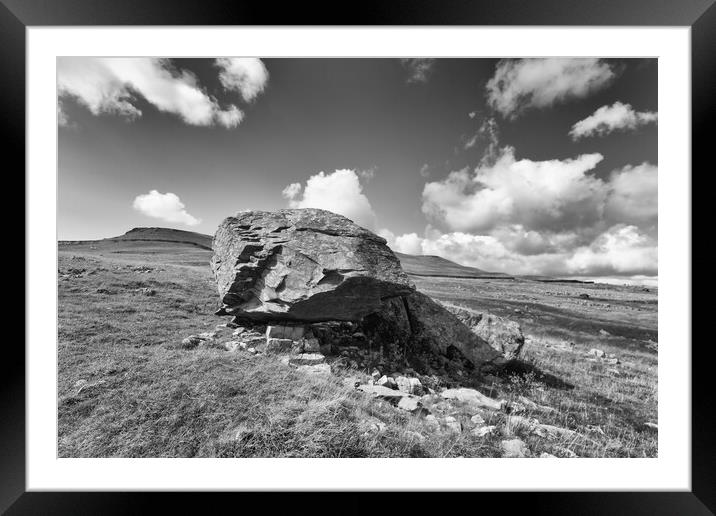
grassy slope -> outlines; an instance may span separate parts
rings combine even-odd
[[[410,274],[420,276],[445,276],[463,278],[475,278],[510,277],[506,274],[486,272],[480,269],[460,265],[453,262],[437,256],[417,256],[395,252],[404,270]]]
[[[290,369],[273,359],[211,349],[183,350],[176,346],[185,335],[209,330],[225,320],[212,315],[218,301],[207,263],[208,252],[191,245],[125,242],[121,245],[107,242],[60,246],[59,270],[77,269],[86,271],[59,280],[58,383],[59,453],[62,457],[119,456],[334,456],[371,457],[392,456],[499,456],[499,436],[478,439],[466,431],[459,435],[429,431],[422,420],[380,402],[372,401],[342,385],[340,378],[315,378]],[[629,360],[624,377],[611,378],[603,365],[586,362],[577,354],[552,354],[533,344],[526,348],[527,358],[542,368],[579,386],[567,391],[525,378],[492,384],[495,396],[513,398],[524,392],[538,402],[560,408],[557,414],[526,414],[583,432],[587,439],[548,441],[524,434],[506,424],[504,414],[486,414],[487,422],[522,436],[536,455],[545,450],[559,456],[565,447],[582,456],[655,456],[656,434],[643,427],[643,420],[656,421],[656,355],[634,346],[634,339],[600,342],[599,346]],[[456,299],[453,289],[432,278],[420,279],[419,287],[437,298],[463,305],[486,303],[512,310],[512,305],[499,301],[500,296],[519,299],[522,294],[516,290],[484,295],[475,289],[476,280],[454,281],[464,289]],[[558,339],[562,333],[571,334],[583,349],[594,344],[577,328],[523,322],[529,332],[545,339]],[[459,406],[448,408],[467,428],[473,412]],[[386,425],[384,432],[376,433],[365,426],[377,420]],[[137,290],[146,287],[156,290],[155,296],[144,296]],[[585,429],[586,425],[599,425],[605,434]],[[346,375],[360,376],[360,372],[346,371]],[[142,273],[142,265],[153,269]]]

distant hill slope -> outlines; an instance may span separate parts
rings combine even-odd
[[[443,277],[474,278],[498,278],[509,279],[513,277],[506,274],[488,272],[477,268],[460,265],[456,263],[441,257],[425,255],[419,256],[395,252],[403,268],[407,273],[420,276]]]
[[[178,243],[191,244],[211,251],[213,237],[209,235],[188,231],[155,227],[149,227],[145,228],[135,228],[120,236],[108,239],[106,240],[137,241],[169,242]]]

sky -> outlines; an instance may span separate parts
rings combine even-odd
[[[489,271],[653,283],[657,276],[657,59],[575,58],[523,59],[270,59],[248,58],[180,59],[58,57],[58,235],[61,240],[99,239],[120,235],[134,227],[161,226],[213,234],[220,221],[240,210],[316,207],[340,213],[383,236],[395,251],[435,255]]]

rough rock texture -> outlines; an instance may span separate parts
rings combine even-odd
[[[220,224],[213,241],[214,254],[211,263],[223,305],[218,313],[256,321],[356,321],[380,308],[384,299],[409,294],[414,288],[384,239],[361,227],[344,217],[325,210],[301,209],[271,212],[247,211],[226,219]]]
[[[483,313],[452,305],[445,305],[445,307],[478,336],[485,341],[493,348],[500,352],[507,358],[514,358],[519,354],[525,342],[525,339],[519,324],[506,318],[487,313]]]

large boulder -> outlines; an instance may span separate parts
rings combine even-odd
[[[220,224],[213,241],[214,254],[211,262],[222,304],[218,314],[227,314],[254,321],[357,321],[369,314],[380,310],[385,299],[410,294],[415,289],[384,239],[341,216],[328,211],[314,209],[268,211],[245,211],[226,219]]]

